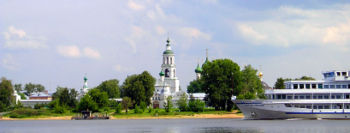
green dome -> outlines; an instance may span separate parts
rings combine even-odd
[[[84,77],[84,81],[87,81],[88,80],[86,76]]]
[[[159,74],[160,76],[164,76],[165,75],[163,71],[162,70]]]
[[[165,54],[173,54],[175,53],[171,50],[166,50],[162,53]]]
[[[196,73],[201,73],[202,71],[202,69],[199,64],[198,64],[195,70]]]

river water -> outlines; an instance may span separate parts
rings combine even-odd
[[[0,133],[78,133],[124,133],[122,132],[131,133],[204,133],[276,133],[280,133],[282,132],[289,133],[350,133],[350,120],[251,120],[229,119],[155,119],[153,120],[78,120],[74,121],[66,120],[38,120],[34,121],[30,120],[14,121],[0,121]]]

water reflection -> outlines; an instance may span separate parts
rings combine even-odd
[[[257,129],[245,128],[241,128],[225,127],[205,127],[200,129],[200,133],[263,133],[263,132]]]

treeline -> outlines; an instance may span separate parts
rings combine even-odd
[[[283,77],[277,78],[277,79],[275,83],[273,88],[276,89],[284,89],[286,88],[284,84],[285,81],[298,80],[315,80],[315,78],[307,76],[301,76],[303,77],[293,79],[289,78],[281,78]]]
[[[189,102],[184,100],[185,95],[176,103],[172,103],[172,97],[168,97],[165,106],[164,104],[165,109],[170,111],[173,107],[173,104],[177,104],[180,111],[202,111],[205,106],[213,107],[217,110],[232,110],[233,108],[232,96],[237,96],[238,99],[247,99],[264,98],[264,91],[260,80],[257,74],[257,70],[250,65],[245,66],[242,70],[238,64],[229,59],[219,59],[206,62],[202,67],[201,78],[191,82],[187,89],[189,93],[202,92],[206,93],[205,102],[190,98]],[[131,75],[126,78],[122,85],[119,85],[119,80],[115,79],[107,80],[95,87],[90,89],[88,93],[79,100],[76,98],[80,94],[73,88],[61,87],[57,87],[56,91],[53,95],[53,99],[51,103],[47,105],[36,105],[36,108],[48,108],[57,113],[63,113],[69,110],[75,112],[79,112],[83,110],[89,110],[95,112],[99,112],[113,110],[118,114],[123,108],[127,112],[129,108],[137,110],[151,109],[151,98],[155,89],[155,78],[151,76],[149,72],[145,71],[140,74]],[[8,107],[11,103],[9,97],[13,91],[11,91],[13,87],[10,80],[3,79],[0,85],[0,106]],[[28,93],[43,88],[32,84],[25,88],[37,88],[35,89],[24,89],[29,90]],[[122,98],[122,102],[118,103],[114,100],[109,99]],[[1,87],[3,83],[7,87]],[[2,91],[7,92],[2,95]]]

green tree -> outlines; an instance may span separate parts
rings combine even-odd
[[[189,105],[187,106],[189,106],[189,110],[193,111],[194,112],[203,112],[205,107],[205,103],[202,101],[198,99],[194,100],[189,101]]]
[[[215,107],[216,110],[231,110],[233,106],[233,102],[231,101],[231,97],[234,95],[238,95],[240,91],[238,87],[241,82],[241,75],[240,68],[236,63],[229,59],[219,59],[215,60],[206,62],[203,66],[202,79],[204,83],[203,85],[203,89],[207,95],[205,99],[206,99],[209,105]]]
[[[187,111],[188,105],[187,106],[188,97],[186,93],[183,93],[177,102],[177,105],[181,112],[182,111]]]
[[[16,84],[15,83],[14,88],[17,92],[18,93],[23,90],[22,88],[22,84]]]
[[[112,80],[107,80],[102,82],[99,86],[95,87],[98,89],[102,92],[106,92],[107,93],[109,98],[119,98],[120,96],[119,84],[119,80],[115,79],[110,79]]]
[[[9,106],[13,103],[14,103],[14,102],[13,91],[14,93],[13,87],[11,81],[12,80],[8,80],[5,78],[1,78],[0,87],[0,112],[5,111],[6,111]]]
[[[143,112],[147,109],[147,106],[145,102],[141,102],[140,104],[140,108],[141,108]]]
[[[166,112],[171,112],[172,107],[173,109],[172,96],[168,96],[166,100],[166,103],[164,103],[164,107]]]
[[[150,100],[153,95],[153,93],[155,89],[154,87],[155,83],[155,78],[150,75],[147,71],[144,71],[144,72],[138,75],[132,75],[127,77],[124,82],[122,86],[123,90],[123,95],[129,97],[133,100],[135,105],[140,105],[141,102],[145,102],[148,105],[152,104]]]
[[[204,92],[203,87],[203,81],[201,79],[198,79],[191,81],[189,85],[187,87],[187,93],[200,93]]]
[[[281,78],[277,78],[277,80],[274,85],[274,89],[285,89],[285,85],[284,84],[285,80],[284,79],[280,77]]]
[[[258,76],[257,75],[258,71],[251,66],[252,65],[248,65],[244,67],[244,68],[241,72],[241,81],[239,89],[240,90],[239,94],[237,98],[240,99],[247,99],[247,98],[251,99],[260,98],[264,98],[264,92],[262,84]],[[248,96],[245,96],[246,95]]]
[[[57,87],[56,90],[56,92],[52,94],[53,100],[58,100],[58,104],[61,106],[68,106],[74,108],[75,108],[78,102],[76,99],[76,98],[78,94],[78,93],[75,89],[71,88],[73,89],[69,89],[66,87]]]
[[[128,109],[132,106],[132,102],[130,98],[128,97],[123,97],[121,104],[122,104],[123,109],[125,109],[125,112],[128,113]]]
[[[29,83],[27,85],[26,83],[24,89],[26,92],[24,93],[28,96],[30,96],[35,90],[35,84]]]
[[[89,89],[88,95],[90,95],[92,99],[92,100],[96,102],[99,108],[102,108],[107,107],[109,102],[108,95],[106,92],[102,92],[98,89],[91,89],[90,91]]]
[[[89,110],[95,112],[99,111],[98,110],[98,106],[97,103],[93,100],[92,99],[90,95],[86,95],[81,98],[77,108],[79,112],[80,111],[84,111]]]
[[[42,92],[46,89],[45,88],[43,85],[39,84],[35,84],[35,92]]]
[[[118,103],[116,107],[116,112],[115,113],[117,114],[121,114],[122,108],[121,104],[122,105],[121,103]]]

